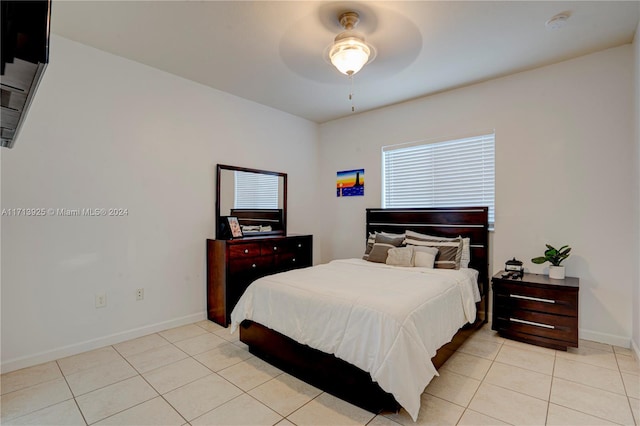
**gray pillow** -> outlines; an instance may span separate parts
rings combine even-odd
[[[403,234],[380,233],[376,232],[377,233],[368,233],[367,244],[363,258],[364,260],[368,260],[368,257],[373,247],[374,243],[378,242],[383,243],[391,244],[394,246],[398,246],[402,245],[404,241],[405,235]]]
[[[384,243],[374,243],[373,247],[366,260],[371,262],[382,263],[386,263],[387,258],[389,250],[395,248],[393,245]]]
[[[375,237],[375,243],[379,243],[390,244],[396,247],[399,247],[403,245],[405,240],[405,234],[396,234],[378,233]]]

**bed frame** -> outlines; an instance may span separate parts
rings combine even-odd
[[[382,390],[377,383],[372,380],[370,374],[336,357],[301,344],[258,323],[246,320],[240,325],[240,340],[248,345],[250,352],[283,370],[333,395],[374,413],[385,411],[397,412],[400,406],[392,395]],[[475,330],[487,322],[489,241],[488,236],[488,207],[466,207],[459,208],[383,209],[366,209],[366,232],[363,243],[370,232],[386,232],[399,233],[410,230],[426,234],[453,237],[462,236],[471,238],[471,258],[470,267],[479,271],[479,281],[481,300],[477,305],[477,315],[475,323],[465,325],[455,334],[450,342],[440,348],[432,359],[436,369],[440,367]]]

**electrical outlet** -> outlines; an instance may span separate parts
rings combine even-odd
[[[107,306],[107,304],[106,293],[99,293],[95,295],[95,307],[98,308],[102,308]]]
[[[136,300],[138,300],[139,301],[144,299],[144,288],[140,288],[136,290]]]

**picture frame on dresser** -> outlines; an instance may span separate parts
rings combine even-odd
[[[243,237],[243,233],[241,228],[237,217],[233,216],[227,216],[226,218],[230,233],[231,238],[241,238]]]
[[[219,229],[218,233],[219,239],[223,239],[228,240],[240,237],[234,237],[232,231],[232,225],[227,216],[221,216],[219,219],[220,223],[219,224]],[[236,235],[238,235],[237,233],[236,231]],[[241,232],[241,227],[240,230]]]

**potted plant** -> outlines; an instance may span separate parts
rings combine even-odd
[[[569,257],[571,249],[567,244],[558,249],[546,243],[547,250],[544,251],[544,256],[536,257],[530,260],[536,264],[542,264],[549,261],[552,264],[549,268],[549,278],[556,279],[564,279],[565,275],[565,269],[561,264],[565,259]]]

